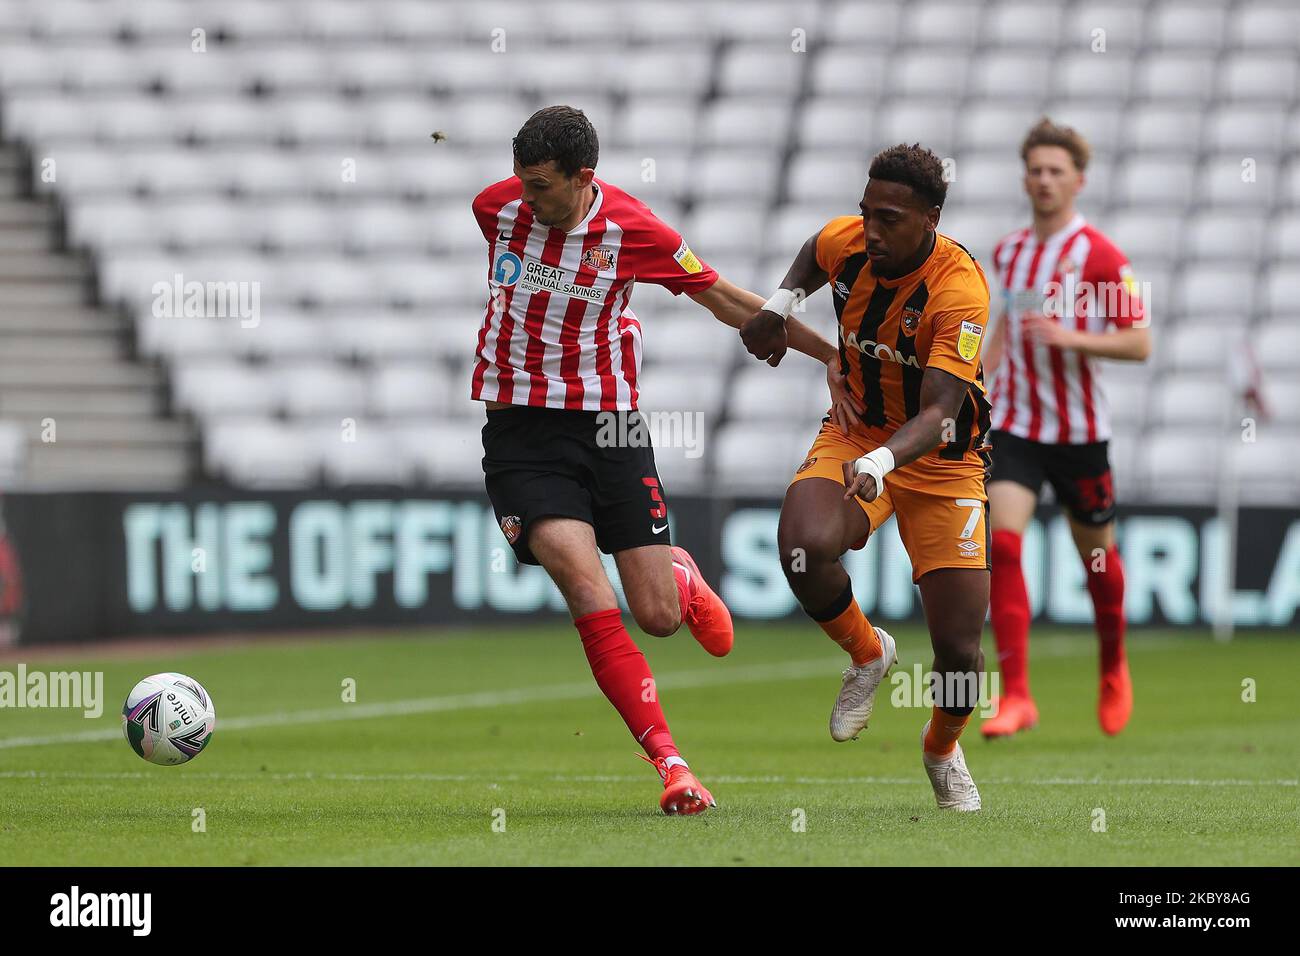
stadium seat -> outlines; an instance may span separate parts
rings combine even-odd
[[[1249,313],[1254,303],[1254,270],[1246,266],[1207,266],[1183,270],[1174,288],[1175,296],[1173,307],[1178,313],[1195,316],[1222,315],[1237,313]]]
[[[863,46],[884,49],[892,48],[898,38],[904,16],[901,5],[887,0],[865,7],[850,0],[838,0],[831,7],[824,28],[825,35],[835,42],[856,47]]]
[[[1212,54],[1196,52],[1180,52],[1155,55],[1142,59],[1137,66],[1134,89],[1136,95],[1152,100],[1165,101],[1185,101],[1203,105],[1215,95],[1216,62]]]
[[[1193,503],[1213,501],[1218,485],[1218,469],[1205,469],[1207,446],[1214,447],[1213,435],[1223,435],[1222,425],[1211,428],[1185,428],[1158,430],[1140,445],[1136,458],[1141,494],[1146,500],[1162,503]],[[1211,458],[1218,465],[1223,456]]]
[[[919,142],[941,157],[954,155],[954,110],[951,105],[930,100],[922,101],[892,100],[877,113],[876,138],[871,153],[895,144]]]
[[[959,157],[967,150],[978,150],[986,153],[1002,152],[1018,158],[1020,144],[1031,126],[1041,116],[1041,110],[1028,104],[1006,105],[1000,100],[987,101],[977,101],[967,108],[960,111],[957,118],[956,140],[961,152]]]
[[[798,153],[789,167],[785,189],[786,194],[792,201],[807,205],[833,204],[847,212],[854,210],[861,199],[866,184],[870,158],[866,153],[829,155],[819,150],[805,150]]]
[[[986,57],[977,57],[972,61],[970,86],[982,97],[1000,104],[1022,101],[1038,103],[1044,100],[1049,84],[1051,69],[1051,58],[1042,52],[1016,51],[996,51]],[[1008,143],[1005,139],[1001,144],[1004,149]]]
[[[1158,348],[1156,352],[1163,364],[1179,373],[1192,372],[1202,370],[1216,374],[1222,368],[1224,360],[1224,344],[1221,326],[1211,323],[1201,322],[1194,324],[1185,324],[1158,334]]]
[[[785,38],[789,36],[787,31],[776,45],[770,42],[752,45],[742,44],[730,48],[724,56],[719,68],[719,90],[725,97],[741,94],[763,94],[778,96],[794,89],[807,58],[793,51]]]
[[[1140,211],[1120,211],[1108,219],[1104,226],[1105,231],[1115,244],[1133,261],[1172,261],[1178,253],[1182,239],[1185,219],[1175,214]]]
[[[364,376],[333,361],[278,363],[273,376],[281,405],[291,416],[312,417],[361,418],[366,408],[366,390]]]
[[[847,99],[857,99],[862,107],[869,108],[875,105],[863,92],[883,89],[886,83],[891,60],[881,51],[865,50],[855,42],[851,45],[828,47],[811,65],[812,89],[817,98],[832,97]],[[832,34],[831,39],[840,41],[844,38]]]
[[[1294,101],[1300,70],[1293,55],[1279,54],[1262,55],[1257,52],[1237,54],[1224,63],[1218,86],[1227,99],[1239,101],[1288,103]]]
[[[177,366],[173,371],[172,382],[175,401],[179,409],[192,412],[201,419],[222,415],[243,414],[270,415],[279,407],[279,390],[270,374],[245,364],[228,361],[212,362],[188,362]]]
[[[1155,402],[1151,409],[1153,421],[1167,426],[1187,426],[1196,425],[1211,428],[1220,427],[1224,419],[1228,388],[1220,375],[1212,377],[1203,372],[1172,376],[1162,380],[1155,394]]]
[[[1187,243],[1185,251],[1195,258],[1211,261],[1239,260],[1254,261],[1260,256],[1265,232],[1265,224],[1259,217],[1239,212],[1214,212],[1201,213],[1187,225]]]
[[[1198,143],[1203,111],[1192,105],[1171,105],[1163,104],[1150,105],[1137,109],[1125,126],[1131,140],[1130,145],[1136,153],[1146,156],[1157,152],[1175,154],[1186,154],[1190,145]]]
[[[378,484],[407,485],[413,481],[418,471],[417,464],[408,456],[388,426],[371,420],[362,420],[345,436],[336,426],[305,430],[313,459],[318,460],[326,480],[335,485],[371,485]]]
[[[766,217],[765,209],[750,202],[734,202],[724,204],[712,203],[702,206],[681,230],[695,252],[708,263],[715,252],[725,255],[757,255],[763,241],[763,224]]]
[[[913,98],[931,98],[941,102],[956,97],[967,89],[968,60],[962,55],[933,49],[928,46],[921,50],[915,50],[898,54],[891,62],[890,75],[890,88],[895,96]]]
[[[792,374],[793,370],[783,371],[755,362],[741,368],[733,380],[728,403],[728,420],[736,422],[798,422],[806,420],[810,389],[818,386],[816,377]]]
[[[726,425],[719,430],[712,444],[712,452],[715,487],[725,488],[735,493],[770,494],[772,488],[785,486],[802,460],[815,435],[807,424],[783,425],[770,421],[752,421]]]
[[[1160,4],[1152,11],[1147,27],[1147,36],[1153,44],[1161,48],[1173,50],[1197,49],[1214,50],[1221,46],[1227,33],[1226,24],[1226,9],[1216,4],[1195,5],[1171,0]]]
[[[1264,208],[1272,203],[1275,191],[1276,167],[1266,160],[1243,155],[1239,150],[1210,157],[1202,166],[1197,189],[1198,201],[1216,206],[1243,208]]]
[[[992,47],[1008,47],[1027,48],[1040,51],[1045,47],[1054,46],[1061,29],[1062,11],[1059,5],[1018,2],[1001,2],[993,5],[982,17],[983,42]]]
[[[265,419],[216,421],[208,426],[204,444],[204,463],[210,473],[220,475],[236,485],[251,488],[292,488],[314,484],[319,472],[318,464],[311,453],[309,441],[301,429]]]
[[[859,97],[835,97],[818,97],[797,111],[798,143],[804,149],[824,148],[839,151],[847,151],[873,141],[872,135],[875,105]]]
[[[791,120],[791,103],[787,97],[746,97],[722,99],[716,101],[703,111],[700,128],[700,143],[710,149],[745,146],[768,152],[784,144]]]
[[[1057,96],[1078,101],[1104,101],[1113,104],[1123,101],[1128,94],[1133,64],[1120,49],[1103,53],[1084,52],[1067,55],[1056,62],[1056,71],[1053,87]]]
[[[981,8],[972,4],[930,1],[907,8],[901,23],[900,39],[919,47],[960,47],[968,42],[967,38],[979,36]]]
[[[1227,153],[1235,153],[1238,157],[1262,154],[1272,156],[1282,149],[1287,117],[1284,108],[1273,106],[1244,106],[1237,104],[1216,109],[1208,118],[1203,144],[1207,149]]]
[[[1248,5],[1237,11],[1229,19],[1229,38],[1233,45],[1245,48],[1264,48],[1293,49],[1296,36],[1300,35],[1300,11],[1292,5],[1281,2],[1266,2]]]
[[[1187,202],[1194,181],[1195,173],[1191,162],[1167,157],[1147,159],[1136,157],[1120,168],[1116,184],[1116,201],[1125,206],[1142,206],[1155,205],[1170,207]]]

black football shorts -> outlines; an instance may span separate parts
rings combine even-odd
[[[1072,445],[1034,442],[1001,430],[990,432],[992,448],[992,469],[989,481],[1009,480],[1025,487],[1038,496],[1045,481],[1052,486],[1056,499],[1078,523],[1090,526],[1101,526],[1113,521],[1115,514],[1115,497],[1106,441]]]
[[[605,412],[516,406],[489,410],[482,432],[486,488],[500,526],[521,564],[539,564],[528,545],[529,528],[539,517],[556,516],[574,518],[592,525],[599,549],[607,554],[641,546],[671,543],[665,494],[657,472],[648,430],[638,426],[639,412]]]

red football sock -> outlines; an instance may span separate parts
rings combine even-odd
[[[1125,634],[1124,591],[1125,587],[1123,566],[1118,549],[1113,544],[1106,552],[1100,569],[1094,570],[1092,561],[1086,562],[1088,588],[1094,605],[1096,628],[1100,643],[1101,668],[1105,672],[1113,671],[1125,662],[1124,638]]]
[[[630,731],[651,758],[679,757],[659,702],[652,674],[642,653],[623,626],[620,609],[615,608],[585,615],[574,622],[579,633],[593,674],[599,687],[624,720]]]
[[[991,621],[997,647],[1004,696],[1029,696],[1027,669],[1027,643],[1031,615],[1028,594],[1021,563],[1022,536],[1009,530],[996,530],[992,534]]]

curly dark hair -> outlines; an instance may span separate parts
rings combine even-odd
[[[529,118],[512,141],[514,156],[522,167],[528,167],[554,160],[558,168],[567,176],[573,176],[582,169],[596,167],[599,151],[598,139],[595,129],[581,110],[566,105],[557,105],[540,109]]]
[[[929,206],[943,207],[947,189],[942,161],[936,154],[918,144],[898,144],[882,151],[875,156],[869,169],[869,178],[907,185]]]

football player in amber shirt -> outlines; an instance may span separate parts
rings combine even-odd
[[[850,579],[839,560],[895,514],[921,595],[934,649],[935,707],[922,732],[922,760],[941,808],[979,810],[980,798],[957,741],[978,699],[981,631],[990,600],[985,478],[989,410],[979,359],[989,308],[988,287],[980,266],[962,245],[936,231],[947,188],[940,159],[921,146],[898,145],[874,157],[858,215],[833,219],[803,245],[778,291],[740,332],[749,350],[760,359],[779,360],[786,347],[786,321],[797,294],[807,295],[829,283],[839,326],[840,368],[858,408],[833,407],[787,491],[777,537],[787,580],[804,609],[852,658],[830,718],[830,734],[838,742],[856,737],[870,717],[876,690],[896,658],[895,640],[883,629],[872,627],[854,599]]]

